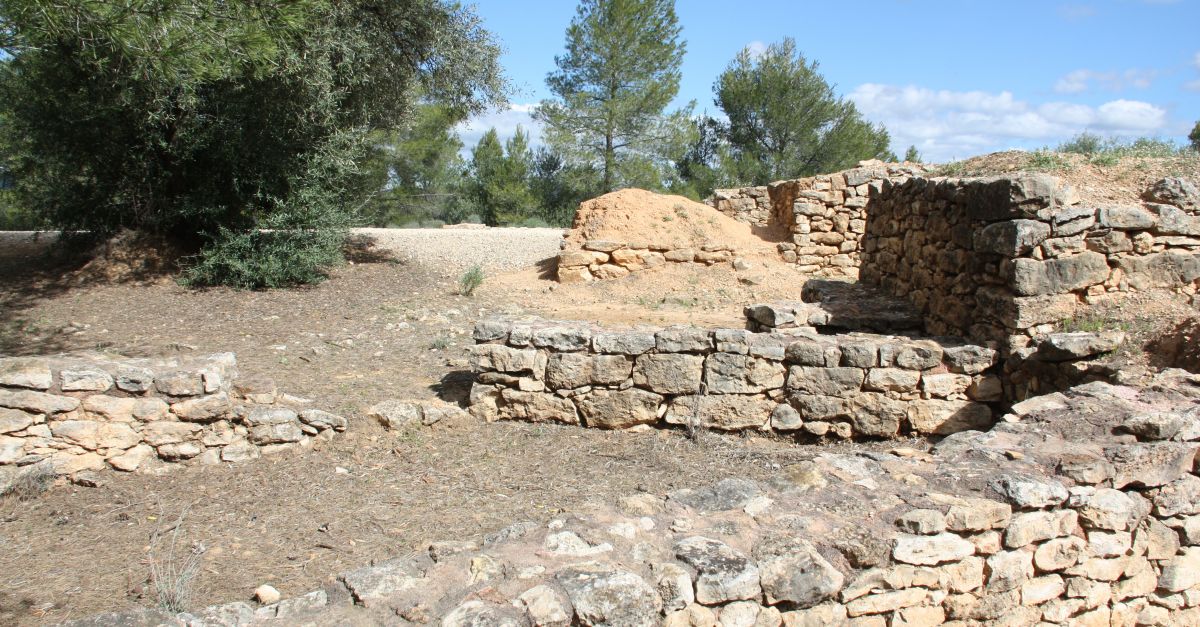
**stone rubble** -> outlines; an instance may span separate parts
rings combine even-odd
[[[965,431],[946,437],[927,454],[907,449],[824,454],[786,465],[768,482],[731,479],[662,496],[646,493],[556,516],[547,524],[519,523],[477,541],[434,542],[427,552],[378,563],[333,577],[326,587],[303,596],[257,607],[240,601],[173,616],[148,609],[85,619],[71,625],[155,624],[179,626],[291,624],[440,625],[753,625],[1185,625],[1200,623],[1200,537],[1186,530],[1200,515],[1200,481],[1195,464],[1200,435],[1145,441],[1130,437],[1123,425],[1147,414],[1186,415],[1200,407],[1200,376],[1170,371],[1143,389],[1093,382],[1063,392],[1058,399],[986,431]],[[606,551],[584,555],[544,550],[562,542],[565,533],[588,546],[609,545]],[[1181,465],[1173,455],[1145,455],[1145,446],[1177,446],[1189,462]],[[1145,479],[1131,484],[1122,477],[1136,469]]]

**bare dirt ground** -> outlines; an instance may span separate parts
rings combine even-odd
[[[207,549],[192,603],[196,606],[249,598],[257,585],[271,582],[286,596],[307,592],[337,572],[423,547],[430,541],[468,537],[521,520],[539,520],[591,500],[608,501],[643,490],[659,492],[734,476],[763,478],[819,452],[780,439],[711,435],[694,442],[680,432],[622,433],[522,424],[446,424],[408,433],[386,432],[363,417],[365,408],[386,398],[460,398],[468,384],[467,355],[474,320],[496,311],[617,322],[740,324],[742,305],[758,299],[798,295],[802,277],[782,263],[758,258],[752,271],[771,276],[770,288],[746,285],[729,267],[668,268],[600,285],[563,287],[547,278],[547,261],[508,275],[492,271],[472,299],[455,294],[458,266],[487,260],[489,247],[462,248],[457,264],[381,261],[344,266],[326,282],[311,288],[265,292],[184,289],[168,279],[136,282],[76,284],[68,267],[44,256],[42,245],[12,235],[0,244],[0,354],[39,354],[97,348],[138,356],[233,351],[244,375],[273,377],[283,391],[313,399],[314,405],[350,416],[350,431],[312,451],[228,467],[183,468],[160,477],[106,473],[101,487],[59,486],[35,501],[0,500],[0,624],[47,624],[100,612],[155,603],[147,581],[154,532],[180,522],[182,543],[202,543]],[[398,257],[410,252],[413,235],[399,234]],[[556,232],[537,246],[551,255],[557,250]]]

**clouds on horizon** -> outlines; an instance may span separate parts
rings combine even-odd
[[[468,155],[482,137],[489,129],[495,128],[502,142],[511,137],[519,126],[530,135],[531,145],[535,147],[541,145],[542,125],[534,119],[532,115],[538,103],[511,103],[507,109],[491,110],[470,119],[458,125],[455,129],[464,145],[464,153]]]
[[[1015,98],[1010,91],[999,92],[935,90],[917,86],[902,86],[868,83],[857,87],[848,96],[869,120],[884,124],[893,138],[893,147],[917,146],[927,161],[944,161],[1012,147],[1034,147],[1058,143],[1085,130],[1107,136],[1124,137],[1161,134],[1167,128],[1167,110],[1149,103],[1135,100],[1117,99],[1095,106],[1063,102],[1032,103]]]

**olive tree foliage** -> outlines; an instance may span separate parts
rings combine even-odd
[[[472,11],[446,0],[121,0],[0,0],[0,46],[7,57],[0,70],[0,145],[23,205],[58,228],[102,237],[124,227],[196,241],[204,247],[188,275],[193,282],[258,287],[320,280],[323,268],[339,260],[345,230],[372,190],[359,166],[375,131],[403,128],[419,95],[437,102],[458,119],[503,101],[505,88],[498,66],[499,48]]]
[[[679,144],[679,129],[686,128],[687,110],[664,116],[664,110],[678,92],[685,46],[672,0],[582,0],[566,33],[566,51],[555,59],[558,69],[547,77],[547,84],[556,99],[541,102],[534,116],[545,125],[546,142],[575,163],[594,166],[599,174],[598,191],[606,192],[631,182],[645,182],[646,172],[670,160],[663,148]]]
[[[772,180],[813,175],[852,167],[857,161],[871,158],[896,159],[889,149],[890,138],[887,131],[864,120],[852,102],[840,98],[818,70],[818,62],[808,62],[797,50],[794,40],[786,38],[780,43],[772,44],[759,56],[746,49],[740,52],[719,77],[714,85],[715,101],[728,118],[725,134],[734,158],[738,178],[745,183],[764,184]]]
[[[1191,131],[1188,136],[1191,148],[1200,153],[1200,121],[1197,122]]]

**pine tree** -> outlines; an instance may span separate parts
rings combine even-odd
[[[921,163],[921,156],[917,149],[915,145],[911,145],[906,151],[904,157],[905,162],[917,163]]]
[[[641,172],[644,159],[657,159],[661,144],[670,140],[681,119],[663,117],[664,109],[678,93],[680,68],[685,49],[672,0],[583,0],[566,33],[566,54],[555,58],[558,69],[547,77],[547,84],[557,99],[542,101],[535,116],[545,124],[548,142],[578,162],[595,164],[600,171],[602,191],[610,191],[617,186],[622,159],[631,159],[633,169]]]
[[[470,171],[469,193],[485,223],[493,226],[518,223],[532,213],[537,203],[530,189],[530,172],[532,164],[532,154],[528,144],[528,136],[522,128],[518,127],[514,135],[503,146],[494,127],[485,133],[473,150]]]
[[[1200,152],[1200,121],[1198,121],[1188,136],[1191,146],[1195,151]]]
[[[717,103],[730,119],[725,131],[739,169],[738,175],[748,183],[763,184],[772,180],[805,176],[852,167],[857,161],[870,158],[895,159],[889,149],[890,137],[882,126],[877,127],[864,120],[853,103],[838,97],[831,86],[819,73],[817,63],[807,61],[796,49],[794,40],[787,38],[781,43],[770,45],[761,56],[744,49],[719,77],[715,86]]]

